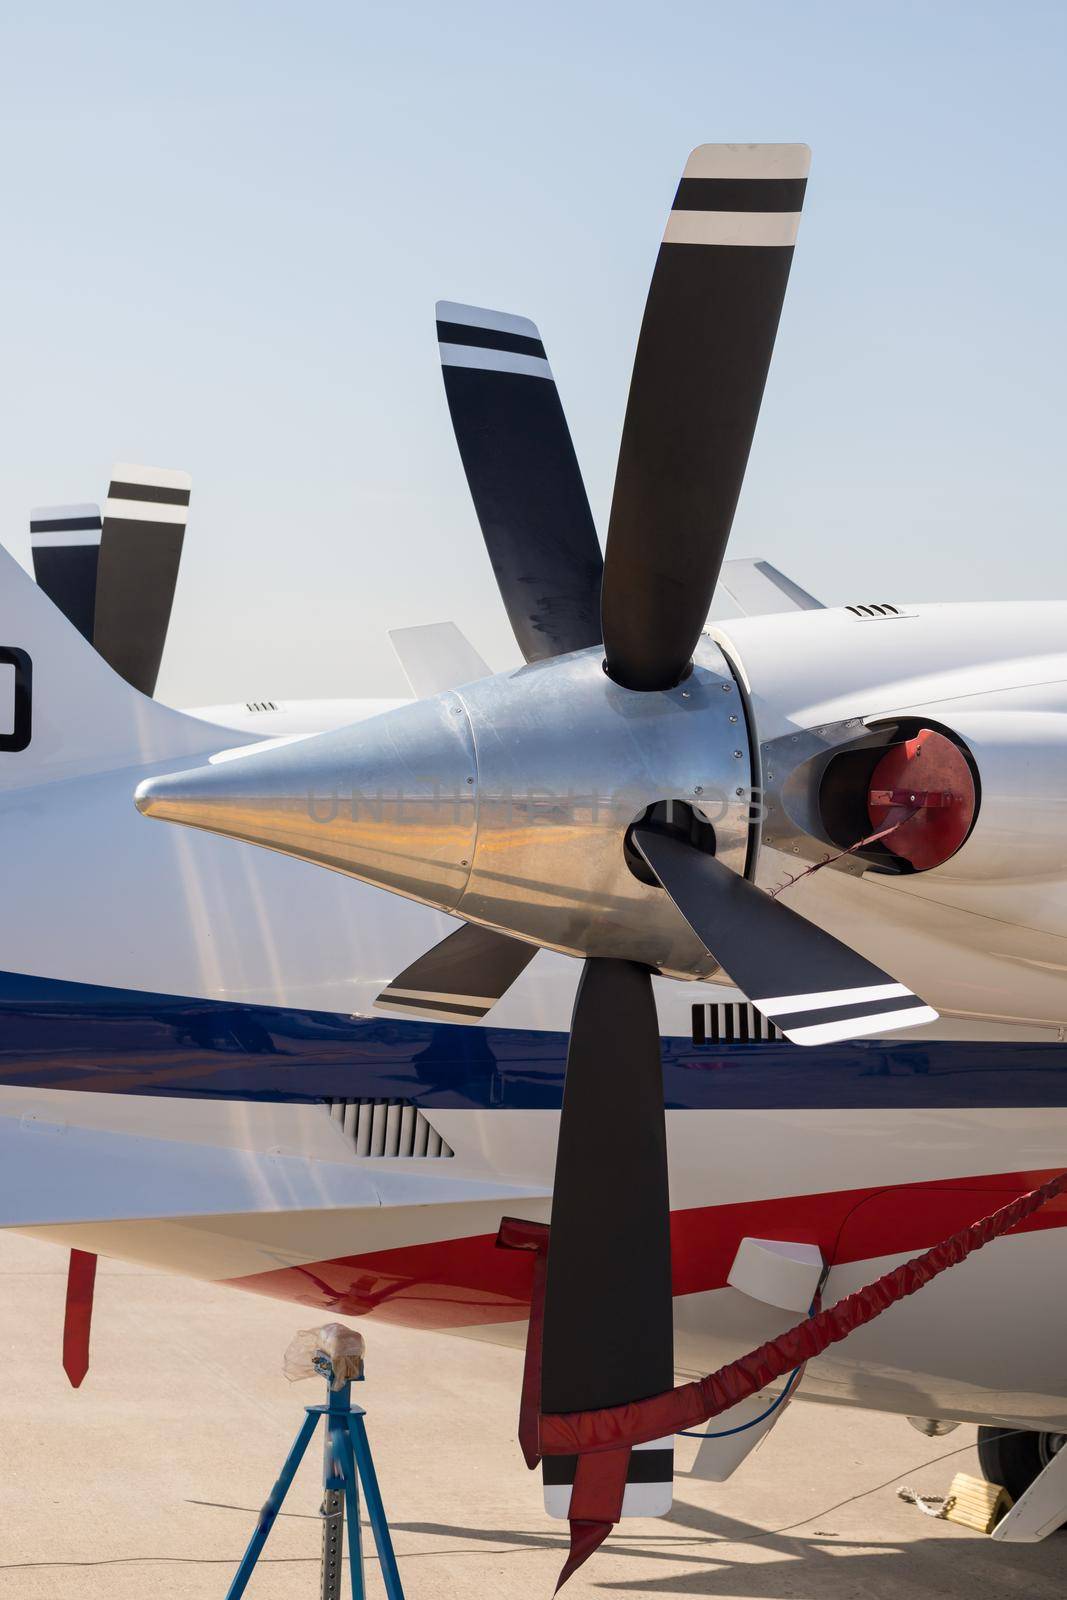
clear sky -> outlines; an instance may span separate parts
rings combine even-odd
[[[28,563],[27,511],[33,504],[103,498],[113,460],[188,468],[194,487],[184,563],[159,693],[175,703],[318,694],[403,693],[385,628],[453,617],[496,668],[517,660],[478,532],[450,430],[437,360],[432,306],[440,296],[529,315],[541,325],[603,536],[636,333],[658,241],[687,151],[701,141],[807,141],[813,170],[787,303],[730,554],[767,556],[826,601],[1067,597],[1064,353],[1067,6],[1035,0],[691,3],[381,4],[40,0],[0,14],[0,539]]]

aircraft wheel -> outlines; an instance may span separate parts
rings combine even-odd
[[[1002,1427],[980,1426],[978,1430],[978,1453],[981,1470],[986,1479],[1006,1489],[1016,1502],[1052,1458],[1067,1442],[1067,1434],[1060,1432],[1021,1431]]]

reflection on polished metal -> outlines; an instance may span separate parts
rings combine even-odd
[[[832,871],[860,877],[869,865],[860,856],[835,854],[841,846],[827,834],[819,806],[820,782],[830,761],[844,749],[889,743],[890,733],[869,729],[861,718],[851,717],[811,728],[800,728],[763,743],[760,754],[763,782],[761,797],[763,817],[761,843],[767,847],[798,856],[809,862],[824,862],[829,851],[835,853],[829,864]],[[890,731],[898,725],[890,722]]]
[[[144,814],[227,835],[344,872],[448,911],[456,908],[467,880],[475,835],[474,749],[469,721],[456,695],[449,693],[419,701],[350,727],[188,771],[149,780],[138,788],[135,802]]]
[[[623,843],[627,827],[657,801],[683,799],[713,825],[717,857],[739,873],[745,870],[750,825],[751,765],[741,697],[722,652],[702,638],[689,677],[672,690],[638,696],[610,682],[598,647],[494,676],[345,729],[198,770],[149,780],[137,790],[137,804],[144,814],[227,834],[339,870],[474,921],[568,953],[638,960],[681,977],[705,977],[715,964],[659,888],[640,882],[626,864]]]

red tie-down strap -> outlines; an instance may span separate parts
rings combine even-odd
[[[1067,1172],[1063,1172],[875,1280],[871,1283],[706,1377],[643,1400],[592,1411],[538,1416],[539,1454],[580,1456],[571,1507],[572,1550],[559,1582],[563,1582],[603,1539],[617,1517],[629,1448],[699,1425],[722,1413],[827,1349],[995,1239],[1007,1233],[1067,1190]],[[583,1474],[585,1458],[606,1455],[612,1463],[603,1473]],[[532,1311],[527,1353],[536,1344],[539,1370],[540,1333]],[[580,1477],[584,1483],[580,1509],[576,1502]],[[594,1525],[598,1536],[590,1542],[585,1531]]]

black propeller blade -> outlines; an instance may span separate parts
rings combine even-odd
[[[124,465],[115,467],[105,508],[98,571],[93,642],[100,654],[131,685],[150,697],[154,693],[176,586],[190,498],[191,478],[184,472]]]
[[[34,509],[30,515],[31,549],[35,578],[39,586],[88,641],[92,644],[101,534],[100,508],[93,503]]]
[[[489,556],[517,641],[528,663],[599,643],[602,554],[564,412],[536,325],[522,317],[443,301],[437,304],[437,327],[446,395],[463,464]]]
[[[538,952],[536,946],[469,922],[456,929],[405,969],[375,1000],[376,1007],[419,1016],[458,1021],[479,1021],[510,987]]]
[[[662,1392],[674,1384],[669,1195],[660,1039],[650,973],[645,967],[618,959],[586,960],[573,1012],[554,1182],[542,1342],[542,1410],[567,1412],[620,1404]],[[667,1440],[631,1456],[626,1513],[656,1515],[670,1508],[674,1442]],[[544,1458],[547,1508],[566,1517],[576,1462],[571,1457]]]
[[[706,853],[671,835],[638,825],[633,831],[633,842],[686,921],[746,997],[794,1043],[804,1045],[826,1044],[938,1020],[936,1013],[906,987],[847,946]]]
[[[711,145],[695,149],[686,166],[658,255],[639,338],[619,456],[606,551],[602,612],[607,671],[619,685],[640,691],[669,689],[683,677],[707,616],[741,489],[785,293],[810,159],[806,145]]]

